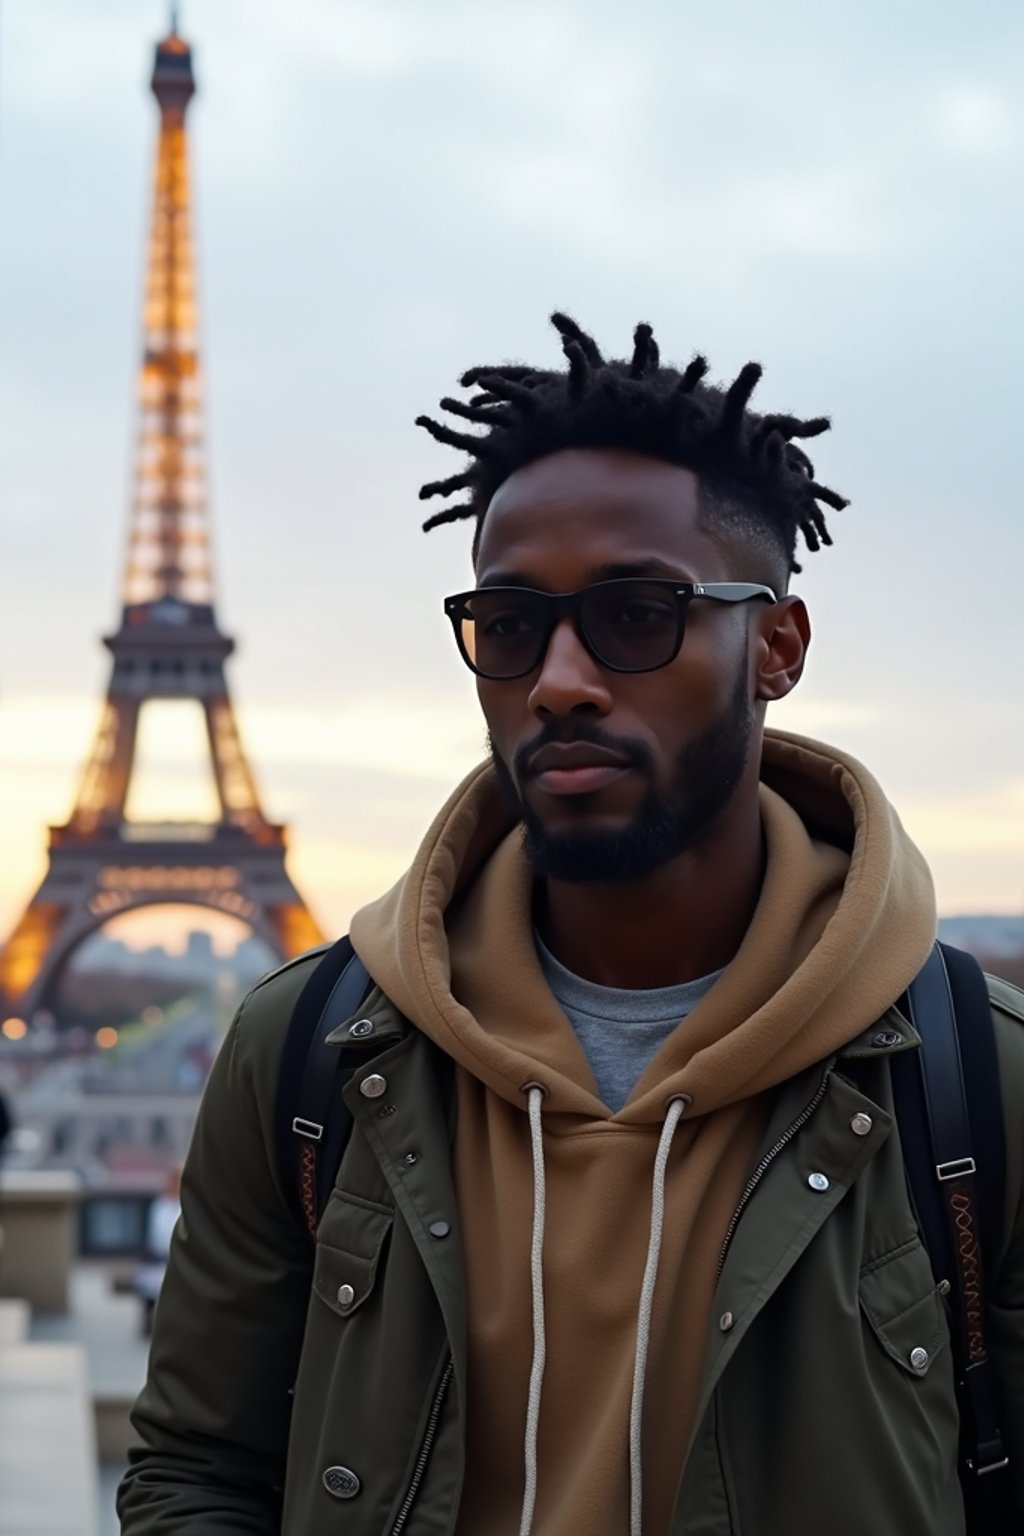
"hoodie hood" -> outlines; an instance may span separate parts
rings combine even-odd
[[[688,1118],[755,1096],[842,1047],[879,1017],[915,976],[933,943],[937,921],[930,872],[876,781],[858,761],[835,749],[787,733],[765,732],[762,762],[761,806],[767,853],[765,881],[749,928],[736,956],[679,1031],[652,1061],[617,1119],[634,1125],[661,1122],[667,1097],[681,1093],[693,1101]],[[469,774],[436,818],[407,874],[388,894],[361,910],[352,921],[352,942],[374,979],[408,1018],[489,1089],[525,1109],[523,1083],[540,1077],[547,1091],[545,1121],[556,1115],[608,1117],[581,1048],[545,984],[534,946],[531,915],[532,872],[490,764]]]

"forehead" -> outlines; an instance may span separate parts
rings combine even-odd
[[[477,559],[477,577],[483,582],[510,575],[555,590],[566,590],[594,579],[605,567],[627,565],[664,566],[664,574],[709,580],[725,574],[724,550],[698,524],[698,482],[695,474],[686,468],[623,450],[571,449],[546,456],[516,471],[500,486],[491,501],[483,523]]]

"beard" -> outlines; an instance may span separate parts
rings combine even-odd
[[[625,883],[642,879],[703,841],[737,790],[749,760],[755,725],[754,709],[747,692],[747,666],[740,668],[735,689],[722,715],[678,754],[665,789],[654,782],[630,823],[615,832],[586,829],[550,831],[519,793],[513,775],[488,738],[490,753],[502,791],[522,823],[524,848],[537,876],[572,883]],[[646,743],[612,738],[590,725],[570,738],[608,747],[627,755],[635,766],[653,773],[654,761]],[[567,739],[563,732],[546,731],[517,755],[516,765],[522,778],[528,758],[545,743]],[[582,794],[574,802],[583,821],[592,796]]]

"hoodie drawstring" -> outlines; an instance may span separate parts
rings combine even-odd
[[[535,1509],[538,1477],[537,1452],[541,1395],[546,1355],[543,1256],[545,1213],[545,1173],[541,1108],[545,1090],[538,1083],[527,1085],[534,1191],[531,1249],[531,1280],[533,1319],[533,1356],[530,1375],[524,1450],[524,1491],[519,1536],[531,1536]],[[639,1302],[629,1438],[630,1483],[630,1536],[642,1536],[642,1427],[643,1401],[655,1286],[662,1242],[666,1169],[676,1128],[691,1100],[683,1094],[669,1102],[654,1165],[649,1246]]]
[[[630,1417],[629,1448],[630,1472],[630,1536],[642,1536],[642,1425],[643,1403],[655,1284],[662,1242],[666,1167],[676,1128],[689,1102],[686,1097],[677,1097],[670,1102],[662,1130],[654,1167],[651,1209],[650,1239],[638,1310],[637,1335]]]
[[[541,1108],[545,1090],[538,1083],[527,1086],[533,1169],[533,1219],[531,1245],[531,1277],[533,1324],[533,1356],[530,1375],[524,1451],[525,1484],[519,1536],[531,1536],[537,1489],[537,1449],[541,1395],[546,1353],[546,1345],[543,1270],[543,1255],[545,1212],[545,1176]]]

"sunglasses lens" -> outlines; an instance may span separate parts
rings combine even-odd
[[[665,588],[642,582],[617,581],[590,587],[583,596],[581,612],[582,625],[594,652],[609,666],[625,671],[653,670],[670,662],[678,650],[681,632],[681,610],[678,599]]]
[[[615,580],[591,586],[578,595],[576,618],[588,646],[599,663],[623,672],[654,670],[673,661],[681,642],[685,610],[676,592],[666,584],[627,580]],[[516,588],[496,588],[474,592],[460,601],[457,622],[461,646],[470,666],[479,674],[492,679],[511,679],[526,676],[540,664],[557,616],[567,600]]]
[[[533,670],[540,660],[546,629],[543,604],[529,593],[497,589],[492,592],[478,592],[466,601],[460,624],[462,644],[472,667],[483,675],[496,679],[522,676]]]

